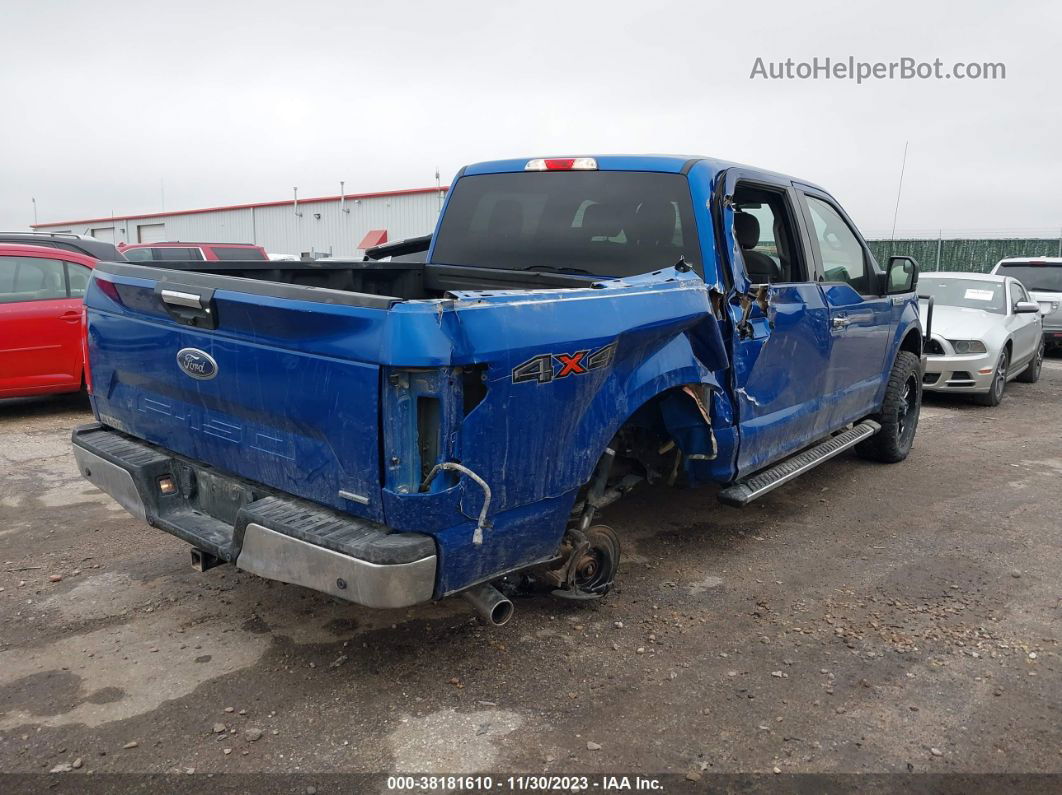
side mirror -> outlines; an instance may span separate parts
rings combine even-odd
[[[1040,307],[1037,302],[1029,301],[1017,301],[1014,306],[1014,310],[1015,314],[1036,313],[1040,313]]]
[[[885,294],[889,295],[909,293],[915,290],[918,280],[919,267],[917,261],[910,256],[898,255],[889,258],[885,277]]]

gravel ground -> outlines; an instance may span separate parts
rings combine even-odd
[[[68,449],[69,429],[91,418],[80,397],[0,404],[0,771],[89,773],[174,771],[320,773],[373,771],[679,774],[694,779],[715,772],[1007,772],[1062,773],[1062,546],[1059,487],[1062,470],[1062,359],[1053,358],[1038,385],[1010,384],[1004,405],[992,410],[951,399],[927,399],[915,448],[903,465],[876,465],[845,455],[741,511],[718,505],[711,490],[679,492],[646,487],[611,509],[604,519],[619,531],[625,550],[620,582],[606,600],[585,607],[543,597],[520,598],[513,622],[501,629],[484,628],[458,600],[401,611],[369,611],[223,567],[201,574],[191,571],[186,545],[131,518],[78,476]]]

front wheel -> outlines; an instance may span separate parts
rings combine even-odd
[[[902,351],[898,354],[889,378],[881,411],[870,417],[881,425],[881,430],[869,439],[857,445],[856,450],[858,454],[867,459],[888,463],[894,463],[904,460],[912,447],[919,416],[922,396],[921,369],[919,357],[908,351]]]
[[[1008,350],[1004,348],[997,363],[989,391],[983,394],[973,395],[974,401],[980,405],[992,407],[999,405],[1003,398],[1008,376],[1009,362],[1009,355]]]

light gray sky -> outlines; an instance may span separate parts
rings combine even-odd
[[[407,0],[208,2],[3,0],[4,43],[0,55],[0,228],[22,228],[31,223],[35,195],[41,222],[161,210],[160,180],[165,182],[165,210],[288,198],[295,184],[304,197],[335,194],[342,178],[350,192],[432,185],[437,164],[445,183],[463,163],[500,157],[579,153],[666,152],[701,154],[755,164],[818,182],[836,195],[867,234],[891,227],[904,140],[911,141],[898,224],[901,230],[1058,230],[1062,225],[1062,105],[1060,101],[1062,5],[1052,0],[1018,3],[807,0],[803,2],[577,2],[411,2]],[[1006,80],[780,81],[749,80],[754,61],[849,57],[869,61],[901,59],[1005,62]]]

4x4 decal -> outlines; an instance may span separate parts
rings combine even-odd
[[[616,343],[612,343],[593,352],[589,349],[581,350],[571,353],[543,354],[532,358],[515,367],[512,372],[512,383],[520,383],[532,381],[542,384],[573,375],[584,375],[591,371],[605,367],[611,364],[615,355]]]

